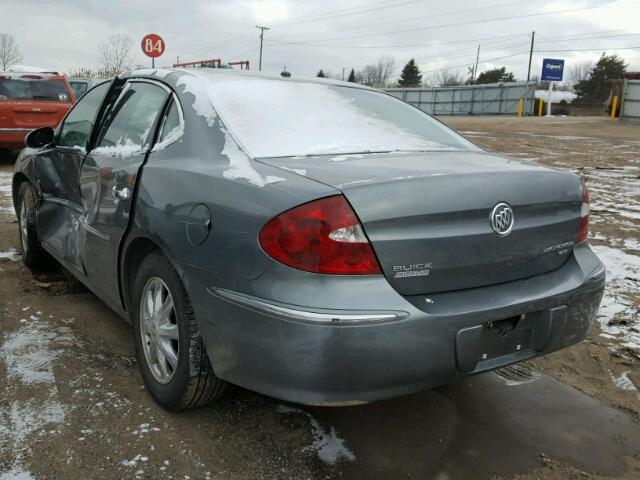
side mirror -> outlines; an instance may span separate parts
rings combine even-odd
[[[55,137],[54,129],[50,127],[41,127],[30,132],[26,135],[25,140],[27,147],[32,148],[41,148],[48,145],[53,144]]]

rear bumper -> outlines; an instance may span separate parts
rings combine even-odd
[[[266,290],[259,296],[215,287],[199,288],[200,280],[193,277],[189,288],[209,355],[216,374],[225,380],[265,394],[293,402],[320,405],[358,404],[401,395],[444,384],[466,375],[481,372],[551,352],[579,342],[584,338],[601,300],[605,279],[605,268],[586,245],[577,248],[572,258],[559,270],[525,280],[500,285],[429,296],[401,297],[385,282],[367,284],[364,295],[354,283],[352,300],[316,285],[317,297],[307,303],[324,304],[327,308],[303,307],[292,297],[288,303],[267,299]],[[484,359],[486,324],[525,314],[520,325],[532,329],[532,338],[523,348]],[[287,290],[278,288],[278,268],[265,274],[272,294],[287,298]],[[185,273],[198,277],[203,274],[184,267]],[[343,299],[355,307],[345,310]],[[295,290],[306,290],[301,282]],[[375,308],[358,308],[368,304]],[[350,278],[355,283],[363,279]]]
[[[0,128],[0,148],[20,148],[24,147],[25,143],[25,137],[33,128]]]

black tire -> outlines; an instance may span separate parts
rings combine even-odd
[[[216,377],[211,366],[196,320],[190,300],[180,278],[167,258],[157,250],[145,257],[137,272],[133,288],[133,297],[132,314],[134,325],[136,354],[145,386],[157,403],[168,410],[177,411],[206,405],[221,396],[227,383]],[[145,315],[142,304],[148,293],[146,287],[158,279],[162,281],[162,290],[166,287],[173,301],[172,327],[177,324],[178,338],[170,340],[173,350],[177,347],[177,365],[171,369],[172,377],[163,383],[157,379],[159,360],[150,360],[146,357],[153,354],[145,353],[145,343],[147,352],[154,349],[152,335],[147,335],[143,341],[142,323],[150,324],[140,316]]]
[[[42,248],[37,235],[35,221],[36,194],[31,184],[25,181],[19,186],[18,203],[17,207],[20,241],[23,261],[28,268],[33,269],[43,269],[51,266],[52,262],[52,257]]]

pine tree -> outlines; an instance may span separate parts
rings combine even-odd
[[[354,69],[352,68],[349,74],[348,79],[347,81],[350,82],[355,83],[356,81],[356,77]]]
[[[626,70],[627,66],[624,60],[616,55],[612,55],[608,56],[603,53],[596,65],[592,67],[589,77],[585,80],[578,81],[575,86],[575,90],[578,96],[577,101],[589,104],[598,104],[605,101],[609,93],[610,87],[606,82],[608,80],[622,78]]]
[[[317,74],[317,77],[326,78],[326,76],[323,70],[321,68]]]
[[[416,64],[414,59],[412,57],[404,67],[401,73],[400,78],[398,82],[398,86],[406,88],[419,87],[422,85],[422,75],[419,68]]]
[[[514,82],[515,78],[514,73],[506,71],[506,67],[499,67],[501,68],[496,68],[485,71],[479,74],[475,82],[477,84],[487,84],[505,82]]]

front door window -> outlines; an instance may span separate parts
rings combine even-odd
[[[66,117],[60,131],[60,135],[58,143],[59,146],[86,150],[89,139],[96,119],[97,113],[102,101],[110,86],[110,82],[106,82],[97,86],[81,98]]]

